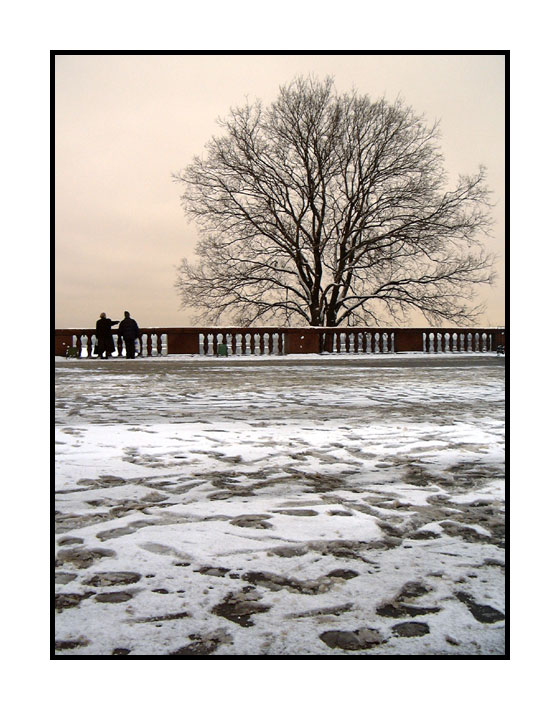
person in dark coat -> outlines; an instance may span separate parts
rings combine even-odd
[[[115,350],[115,347],[111,330],[112,325],[117,325],[118,321],[113,321],[107,317],[104,312],[100,314],[100,318],[96,323],[96,337],[98,354],[100,359],[108,359]]]
[[[125,342],[126,354],[126,359],[134,359],[135,355],[135,340],[140,337],[140,332],[136,321],[130,317],[130,313],[126,310],[124,313],[124,318],[119,325],[118,332]]]

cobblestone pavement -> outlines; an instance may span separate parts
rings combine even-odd
[[[503,655],[505,646],[504,519],[504,359],[493,356],[428,356],[417,358],[375,356],[314,358],[164,358],[105,361],[55,361],[55,555],[56,655],[466,655]]]

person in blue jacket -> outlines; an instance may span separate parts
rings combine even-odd
[[[124,311],[124,319],[119,323],[118,334],[123,338],[125,345],[127,359],[134,359],[135,355],[135,340],[140,337],[140,332],[136,321],[130,317],[130,313],[128,311]]]

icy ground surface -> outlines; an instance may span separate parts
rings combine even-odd
[[[422,356],[410,359],[381,355],[307,360],[304,366],[288,357],[271,360],[172,357],[113,362],[56,360],[55,461],[56,654],[69,655],[501,655],[504,651],[504,360],[495,356]]]

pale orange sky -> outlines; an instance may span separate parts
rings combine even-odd
[[[442,146],[451,183],[460,174],[474,173],[481,163],[488,168],[488,181],[495,203],[493,236],[487,246],[500,257],[497,267],[499,277],[493,287],[480,288],[480,299],[488,305],[479,325],[503,325],[505,320],[504,265],[505,152],[505,61],[503,56],[449,55],[187,55],[179,56],[105,55],[57,55],[55,76],[55,327],[92,327],[101,311],[118,320],[126,308],[143,327],[191,325],[190,313],[179,310],[179,298],[174,288],[177,266],[183,256],[192,257],[197,239],[197,226],[186,221],[179,200],[181,189],[170,177],[189,163],[219,130],[215,119],[226,115],[231,106],[259,98],[268,103],[277,96],[278,88],[300,74],[334,75],[336,88],[341,92],[355,87],[361,94],[393,100],[398,95],[430,122],[439,118]],[[420,317],[409,325],[424,325]]]

